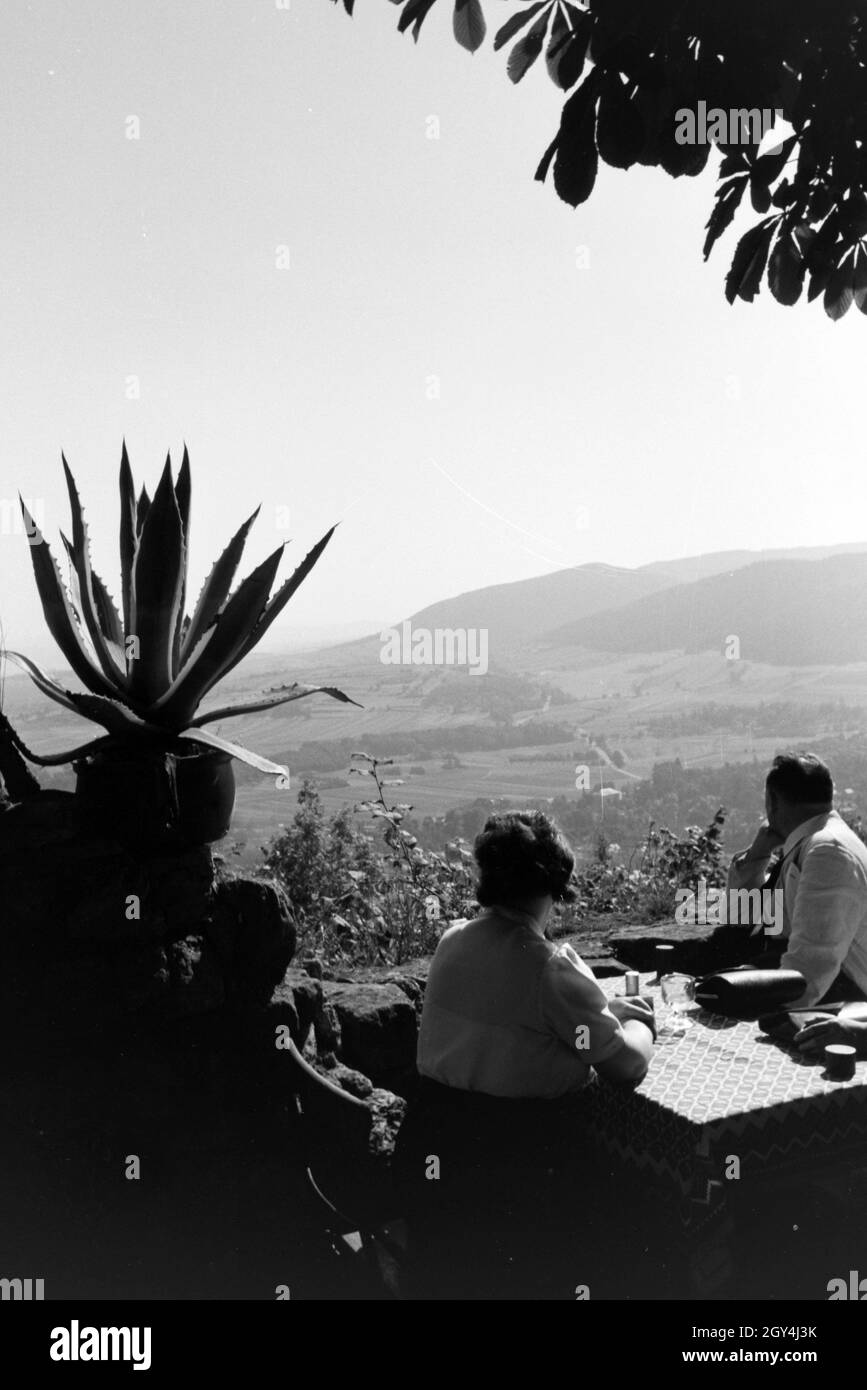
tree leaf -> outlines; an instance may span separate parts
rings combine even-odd
[[[750,178],[746,173],[735,177],[717,190],[715,206],[706,225],[707,234],[703,249],[703,256],[706,261],[714,244],[732,222]]]
[[[751,200],[754,210],[762,214],[767,213],[771,205],[771,195],[770,190],[764,182],[756,179],[755,174],[751,172],[750,179],[750,190]]]
[[[662,126],[662,134],[659,138],[659,164],[671,177],[678,178],[684,176],[695,177],[703,171],[708,162],[712,142],[689,144],[679,144],[675,138],[676,123],[674,109]]]
[[[867,255],[862,244],[858,249],[856,256],[853,279],[855,305],[861,312],[867,314]]]
[[[593,69],[583,83],[567,101],[563,108],[554,167],[554,185],[559,197],[573,207],[582,204],[592,193],[598,170],[598,157],[595,140],[596,106],[599,84],[598,69]]]
[[[507,64],[507,75],[513,83],[518,83],[536,60],[541,53],[549,18],[550,6],[533,24],[527,33],[512,49]]]
[[[558,3],[554,9],[550,33],[545,55],[546,65],[553,81],[552,63],[556,69],[556,62],[563,48],[570,37],[571,32],[562,6]]]
[[[453,18],[453,32],[458,43],[470,52],[475,52],[481,45],[487,32],[487,28],[480,0],[456,0]]]
[[[645,141],[645,133],[643,120],[635,104],[629,100],[627,90],[616,72],[608,72],[603,79],[599,103],[596,136],[598,152],[608,165],[626,170],[636,163]]]
[[[563,6],[558,12],[546,53],[546,66],[551,80],[562,90],[569,90],[580,78],[585,66],[587,50],[592,30],[592,17],[585,12],[575,11],[573,6],[565,6],[568,18],[564,17]],[[560,37],[556,42],[554,29],[558,19],[562,20],[563,28],[559,31]]]
[[[847,253],[840,265],[831,274],[825,291],[823,304],[826,313],[833,321],[837,321],[847,313],[854,300],[854,258]]]
[[[775,182],[782,172],[791,154],[798,137],[793,135],[784,140],[778,148],[769,151],[759,157],[752,166],[752,175],[758,180],[769,186]]]
[[[726,299],[731,305],[737,297],[751,302],[759,292],[774,231],[780,217],[771,217],[749,229],[739,241],[725,284]]]
[[[820,294],[825,291],[837,266],[839,258],[839,221],[836,211],[832,211],[817,231],[805,253],[807,268],[811,276],[808,294],[808,302],[812,302]]]
[[[543,155],[533,178],[537,181],[544,182],[546,178],[550,164],[556,152],[559,141],[559,133],[553,140]]]
[[[841,225],[845,235],[852,239],[859,239],[867,234],[867,197],[861,189],[856,189],[840,205],[839,213]]]
[[[422,24],[436,0],[408,0],[398,22],[398,32],[404,32],[412,26],[413,39],[417,42]]]
[[[783,179],[774,192],[771,199],[774,206],[783,209],[789,207],[795,200],[798,195],[798,192],[794,185],[787,179]]]
[[[806,270],[806,263],[803,255],[788,228],[782,228],[770,256],[768,267],[768,284],[774,297],[779,303],[789,306],[794,305],[801,296]]]
[[[808,293],[808,302],[812,302],[825,291],[833,273],[833,266],[829,264],[818,267],[811,272]]]
[[[498,51],[501,48],[543,8],[550,6],[552,0],[537,0],[535,3],[513,15],[503,24],[496,34],[493,45],[494,51]]]
[[[725,155],[721,162],[718,172],[718,179],[722,180],[738,173],[745,172],[749,173],[749,162],[742,150],[735,150]]]

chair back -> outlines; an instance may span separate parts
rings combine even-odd
[[[384,1210],[384,1176],[369,1150],[373,1116],[367,1104],[343,1090],[314,1069],[292,1043],[282,1054],[291,1058],[295,1077],[294,1087],[300,1103],[305,1159],[309,1175],[319,1195],[342,1219],[342,1224],[352,1229],[374,1225],[393,1212]]]

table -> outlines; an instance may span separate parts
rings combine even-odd
[[[718,1253],[731,1231],[725,1194],[735,1176],[743,1182],[829,1167],[857,1157],[867,1162],[867,1060],[857,1062],[855,1077],[847,1083],[826,1079],[822,1062],[811,1062],[763,1035],[755,1022],[736,1021],[700,1009],[689,1015],[694,1024],[681,1036],[670,1035],[678,1017],[663,1002],[653,974],[641,976],[641,992],[653,996],[660,1033],[647,1076],[634,1091],[602,1082],[594,1087],[590,1107],[590,1130],[602,1148],[678,1198],[683,1230],[693,1248],[717,1246],[717,1265],[726,1263]],[[623,978],[598,981],[609,998],[625,993]],[[721,1281],[710,1274],[703,1279],[709,1294]]]

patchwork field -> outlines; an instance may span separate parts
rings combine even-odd
[[[259,849],[293,814],[303,776],[314,776],[328,814],[365,796],[364,782],[348,774],[351,751],[368,749],[380,756],[393,756],[405,786],[394,788],[394,800],[411,803],[417,817],[440,816],[477,798],[505,798],[517,804],[582,795],[576,788],[576,765],[586,764],[601,826],[605,812],[599,786],[618,790],[650,775],[655,764],[678,759],[684,769],[713,769],[727,763],[766,763],[782,745],[809,746],[826,736],[858,732],[867,708],[867,666],[790,668],[727,662],[719,653],[653,653],[618,657],[575,649],[515,645],[508,663],[483,677],[452,669],[382,665],[375,637],[312,653],[255,654],[220,687],[219,704],[240,702],[292,681],[338,685],[359,702],[361,709],[320,695],[213,726],[236,742],[290,764],[291,789],[279,791],[270,780],[236,763],[238,785],[233,833],[240,859],[249,866],[260,861]],[[4,685],[4,708],[27,744],[44,755],[79,746],[103,731],[52,703],[9,668]],[[45,784],[72,788],[74,773],[68,766],[39,772]]]

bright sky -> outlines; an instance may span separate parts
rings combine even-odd
[[[137,480],[154,486],[167,450],[192,452],[195,588],[238,523],[262,501],[248,559],[253,562],[291,536],[286,572],[333,521],[344,518],[333,544],[274,630],[276,641],[304,628],[361,620],[388,623],[449,594],[593,560],[627,566],[718,549],[863,541],[863,395],[867,321],[855,311],[833,326],[818,305],[782,309],[768,297],[730,309],[721,292],[732,236],[701,262],[702,227],[710,210],[714,176],[674,182],[660,171],[602,169],[591,203],[574,212],[531,176],[556,127],[561,98],[540,64],[515,88],[505,77],[505,53],[467,54],[452,41],[447,0],[434,7],[418,45],[396,32],[397,9],[383,0],[359,0],[354,20],[327,0],[244,0],[6,2],[0,47],[3,188],[0,339],[0,612],[7,642],[57,665],[59,654],[44,633],[24,536],[10,533],[9,505],[19,491],[40,506],[51,542],[68,517],[59,451],[66,450],[88,512],[97,568],[117,595],[117,468],[124,434]],[[516,7],[486,0],[492,29]]]

